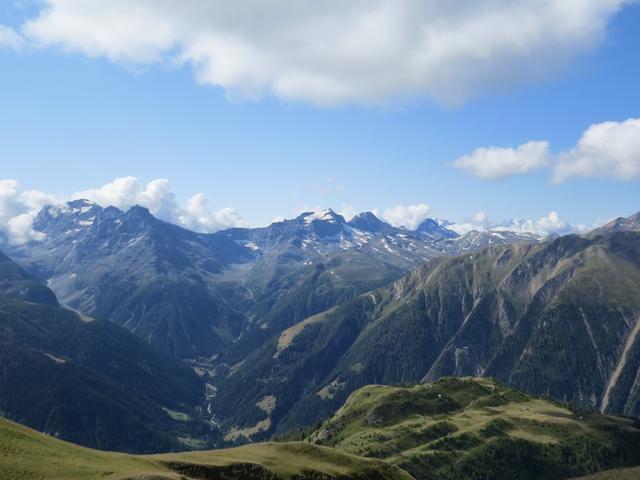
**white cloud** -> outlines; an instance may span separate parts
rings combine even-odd
[[[0,48],[7,47],[16,50],[22,47],[24,41],[22,37],[18,34],[11,28],[4,25],[0,24]]]
[[[86,199],[104,206],[111,205],[125,210],[134,205],[140,205],[148,208],[153,215],[159,218],[185,227],[200,232],[210,233],[219,230],[236,226],[248,226],[233,208],[225,208],[214,211],[207,208],[208,200],[203,193],[197,193],[189,199],[184,207],[178,204],[172,191],[168,179],[154,179],[144,187],[137,178],[129,176],[118,178],[113,181],[98,188],[83,191],[72,195],[73,199]]]
[[[337,213],[343,216],[347,222],[353,219],[358,212],[355,207],[351,204],[346,203],[342,203],[340,207],[337,211]]]
[[[212,232],[231,227],[249,225],[231,207],[218,210],[210,210],[207,206],[208,200],[204,194],[198,193],[190,198],[184,207],[178,204],[167,180],[157,179],[150,182],[144,187],[136,177],[121,177],[100,187],[83,191],[62,198],[35,190],[22,191],[17,181],[12,179],[0,180],[0,237],[12,244],[19,244],[32,240],[43,240],[44,234],[33,229],[33,221],[42,208],[47,205],[56,205],[72,199],[87,199],[105,207],[110,205],[125,210],[137,204],[149,209],[152,214],[159,218],[198,232]]]
[[[0,180],[0,231],[9,243],[14,244],[19,244],[31,240],[41,240],[44,235],[40,232],[36,232],[33,228],[33,220],[42,207],[47,204],[56,202],[56,198],[41,192],[33,190],[21,191],[19,184],[16,180],[10,179]]]
[[[233,208],[225,208],[215,211],[207,209],[208,200],[204,194],[198,193],[189,199],[185,208],[178,217],[179,223],[185,227],[194,230],[204,232],[212,232],[231,227],[248,226],[247,222],[242,219]]]
[[[606,177],[621,180],[631,180],[640,178],[640,119],[629,119],[623,122],[604,122],[590,126],[584,133],[575,148],[561,155],[554,169],[554,181],[561,182],[572,177]]]
[[[561,218],[557,211],[552,211],[548,214],[538,219],[512,219],[500,222],[492,222],[484,212],[479,212],[472,216],[469,221],[446,226],[450,229],[461,235],[463,235],[473,230],[482,231],[506,231],[524,234],[531,233],[542,236],[547,236],[553,234],[562,235],[572,233],[585,233],[594,227],[588,227],[584,225],[573,225]]]
[[[391,225],[398,227],[403,226],[411,230],[415,230],[428,216],[430,208],[427,204],[417,204],[415,205],[399,205],[385,210],[382,214],[382,218]]]
[[[539,235],[548,235],[553,233],[560,234],[569,233],[573,230],[570,226],[569,223],[562,219],[556,211],[552,211],[547,215],[535,220],[527,220],[513,219],[500,225],[495,226],[493,229],[499,231],[513,231],[519,233],[533,233]]]
[[[486,213],[484,212],[476,212],[471,218],[473,222],[478,223],[483,223],[487,221],[488,217]]]
[[[532,141],[513,148],[501,148],[495,147],[479,148],[470,154],[459,158],[453,163],[457,168],[465,170],[478,177],[492,180],[499,179],[516,174],[523,174],[543,167],[549,164],[551,159],[548,142],[542,141]]]
[[[451,230],[459,234],[459,235],[463,235],[473,230],[484,231],[490,228],[489,225],[489,218],[485,212],[478,212],[473,215],[467,221],[460,223],[454,223],[446,226],[446,228]]]
[[[469,171],[477,177],[493,180],[517,174],[522,174],[548,166],[553,167],[553,179],[556,184],[573,177],[597,177],[628,181],[640,179],[640,119],[631,118],[621,122],[610,121],[591,125],[582,135],[575,147],[555,156],[550,154],[548,141],[532,141],[515,148],[501,148],[495,147],[479,148],[470,154],[459,158],[453,163],[457,168]]]
[[[232,96],[254,98],[267,94],[319,104],[334,104],[346,102],[379,102],[408,95],[424,95],[449,103],[457,103],[486,91],[529,83],[554,74],[576,56],[597,46],[604,36],[609,19],[629,0],[512,0],[487,0],[452,2],[445,0],[379,0],[346,2],[339,0],[320,0],[312,3],[286,0],[232,2],[221,0],[184,0],[180,2],[148,0],[45,0],[45,7],[23,29],[32,41],[44,46],[56,46],[93,57],[106,57],[115,62],[142,64],[161,62],[192,65],[198,82],[222,87]]]
[[[78,192],[72,195],[72,199],[86,199],[104,206],[114,206],[121,209],[127,209],[136,204],[140,203],[144,197],[149,198],[145,190],[137,178],[129,176],[118,178],[111,182],[99,187]]]
[[[37,231],[33,228],[33,224],[34,216],[28,213],[24,213],[10,218],[7,222],[5,234],[8,238],[10,243],[15,244],[21,244],[32,240],[39,241],[45,238],[45,234]]]

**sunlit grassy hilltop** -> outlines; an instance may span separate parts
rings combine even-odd
[[[615,467],[640,464],[640,433],[631,420],[582,412],[574,412],[553,401],[527,395],[487,378],[446,378],[434,383],[405,387],[373,385],[365,387],[352,394],[342,408],[318,430],[311,435],[311,440],[353,454],[383,459],[408,471],[418,479],[512,479],[553,479],[568,478]]]

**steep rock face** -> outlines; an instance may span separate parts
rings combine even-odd
[[[638,400],[640,353],[640,232],[616,232],[605,235],[567,236],[540,245],[520,244],[487,248],[477,253],[451,258],[434,259],[388,287],[373,291],[299,323],[248,357],[220,384],[219,407],[243,412],[231,419],[240,425],[251,424],[265,415],[253,405],[262,397],[273,394],[279,401],[270,416],[272,428],[286,429],[315,422],[336,408],[352,390],[366,384],[429,381],[445,376],[494,376],[529,392],[545,394],[608,412],[640,416]]]

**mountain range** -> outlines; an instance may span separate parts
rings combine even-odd
[[[309,426],[328,418],[357,389],[371,383],[431,382],[445,376],[491,376],[517,388],[604,412],[640,417],[640,321],[640,215],[614,221],[586,235],[543,238],[533,234],[499,231],[473,231],[461,236],[448,228],[448,222],[428,219],[415,230],[394,227],[366,211],[347,221],[334,211],[310,212],[260,228],[234,228],[210,234],[197,233],[157,219],[146,208],[134,207],[125,211],[80,200],[44,208],[35,220],[34,228],[44,234],[44,240],[3,248],[19,265],[1,257],[0,299],[7,304],[4,321],[16,332],[34,320],[27,333],[12,333],[12,349],[25,348],[48,368],[79,366],[113,386],[113,397],[132,398],[130,405],[117,404],[142,419],[134,431],[153,425],[148,444],[133,436],[122,440],[113,431],[103,439],[78,436],[78,426],[65,430],[73,411],[53,425],[17,407],[22,401],[0,407],[11,418],[86,445],[142,452],[193,446],[233,444],[259,440]],[[57,410],[57,397],[43,399],[39,411]],[[72,331],[73,343],[66,351],[58,335]],[[74,372],[72,391],[86,389]],[[18,375],[25,365],[17,361],[11,375]],[[29,398],[6,391],[4,398]],[[26,387],[45,381],[35,377]],[[57,375],[42,374],[48,381]]]
[[[263,228],[226,230],[212,234],[195,233],[157,219],[141,206],[124,212],[112,207],[104,208],[81,199],[61,206],[46,207],[35,219],[34,228],[46,235],[44,240],[10,248],[9,252],[15,260],[54,291],[63,304],[86,314],[120,324],[165,353],[178,358],[207,358],[231,348],[239,358],[270,336],[299,321],[365,291],[387,284],[428,259],[445,254],[452,255],[497,243],[540,240],[530,235],[473,232],[461,237],[430,218],[413,231],[393,227],[370,213],[359,214],[349,222],[331,210],[317,214],[310,212]]]
[[[486,248],[471,255],[434,258],[389,286],[374,290],[294,325],[234,366],[220,385],[219,410],[235,412],[227,421],[235,427],[257,425],[266,415],[255,406],[261,399],[272,395],[277,406],[270,415],[270,425],[284,431],[321,420],[337,408],[354,389],[370,383],[388,384],[434,380],[445,375],[494,377],[526,390],[609,412],[640,417],[640,231],[603,231],[584,237],[572,235],[537,244],[517,244]]]

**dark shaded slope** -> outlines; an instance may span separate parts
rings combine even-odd
[[[53,292],[43,285],[13,262],[9,257],[0,252],[0,294],[10,297],[31,302],[57,305],[57,300]]]
[[[186,422],[182,425],[174,421],[162,407],[194,415],[202,400],[203,384],[193,372],[156,353],[147,345],[116,325],[98,321],[84,322],[74,313],[53,306],[30,304],[0,296],[0,409],[4,415],[37,429],[84,445],[126,451],[144,452],[183,448],[177,438],[180,431],[185,438],[190,430],[201,436],[204,432],[195,422]]]
[[[35,303],[0,295],[0,411],[6,416],[48,433],[86,445],[120,450],[141,452],[185,448],[178,440],[179,435],[187,437],[191,433],[201,436],[207,432],[196,418],[203,399],[204,384],[193,371],[158,353],[145,343],[115,324],[80,317],[77,313],[46,303]],[[16,284],[21,285],[26,274],[6,257],[0,268],[0,278],[14,277]],[[192,417],[189,421],[176,422],[168,410],[183,412]],[[45,299],[56,298],[46,287],[40,285],[41,291],[48,291]]]

